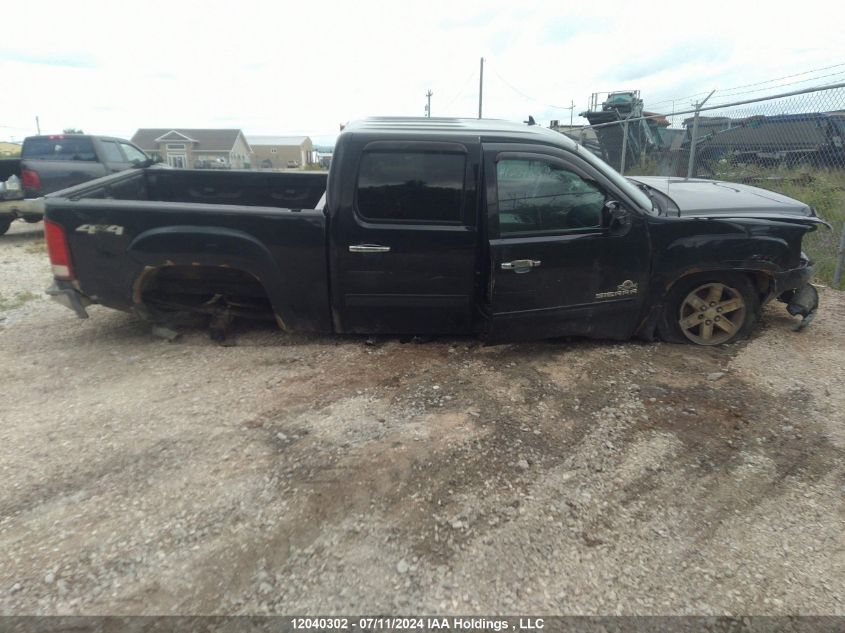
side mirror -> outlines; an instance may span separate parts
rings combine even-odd
[[[602,209],[602,226],[607,229],[611,235],[620,235],[626,233],[631,225],[630,213],[617,201],[611,200],[606,202]]]
[[[601,212],[601,222],[603,227],[609,228],[614,218],[618,213],[621,208],[620,202],[613,200],[609,200],[604,205]]]

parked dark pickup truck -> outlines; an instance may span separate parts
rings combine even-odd
[[[623,339],[636,335],[709,345],[732,341],[750,331],[763,302],[779,296],[794,314],[812,317],[819,299],[809,282],[813,269],[801,250],[802,237],[823,222],[808,205],[767,191],[720,182],[655,179],[627,180],[565,136],[548,130],[496,121],[382,118],[350,124],[339,137],[328,177],[318,174],[141,169],[111,176],[46,197],[46,234],[56,283],[49,293],[85,318],[87,304],[96,303],[160,320],[175,311],[203,312],[218,321],[239,315],[270,315],[285,330],[348,333],[479,333],[494,341],[577,335]]]
[[[112,173],[135,167],[145,167],[151,164],[149,157],[141,150],[126,140],[108,137],[71,134],[27,137],[23,143],[20,161],[4,161],[0,166],[0,183],[8,183],[13,176],[17,187],[0,187],[0,235],[5,233],[14,219],[21,218],[29,222],[39,222],[43,213],[43,202],[40,198],[47,194]]]

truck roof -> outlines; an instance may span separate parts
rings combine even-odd
[[[126,139],[106,135],[88,134],[64,133],[59,133],[57,134],[45,134],[29,136],[24,139],[24,143],[33,140],[51,140],[74,139],[90,139],[113,140],[127,142]]]
[[[446,137],[453,136],[457,137],[478,136],[483,140],[508,139],[520,139],[553,144],[573,150],[578,146],[573,140],[553,130],[534,125],[530,126],[522,123],[495,119],[406,117],[372,117],[351,122],[346,126],[340,136],[351,135],[393,136],[397,134],[417,134],[429,136]]]

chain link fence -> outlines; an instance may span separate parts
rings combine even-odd
[[[585,146],[625,175],[648,175],[683,178],[700,177],[749,184],[782,193],[813,206],[821,216],[833,225],[833,231],[822,228],[807,236],[804,247],[815,261],[819,280],[841,289],[845,254],[845,82],[769,96],[728,102],[715,91],[704,101],[687,110],[668,114],[645,111],[637,92],[610,93],[602,103],[594,94],[587,112],[581,114],[593,124],[582,126],[561,126],[553,122],[551,126]]]

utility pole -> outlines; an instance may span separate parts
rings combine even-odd
[[[574,109],[575,105],[573,100],[571,100],[570,113],[570,132],[573,125],[573,119]]]
[[[426,93],[427,100],[426,111],[426,117],[429,118],[431,117],[431,97],[433,94],[432,90],[429,89]]]
[[[714,89],[704,100],[695,104],[695,112],[693,122],[692,136],[691,140],[687,174],[687,179],[692,178],[695,166],[695,157],[700,109],[716,91]]]
[[[41,132],[39,118],[40,117],[36,116],[35,119],[37,130],[37,134],[41,136]]]
[[[484,60],[483,56],[480,60],[480,67],[479,90],[478,113],[478,118],[481,119],[482,117],[483,87],[483,82]]]

